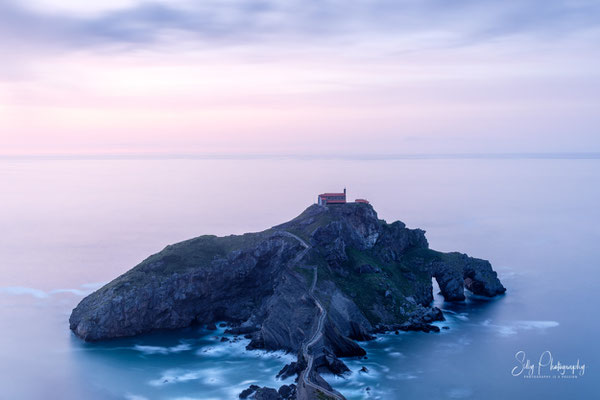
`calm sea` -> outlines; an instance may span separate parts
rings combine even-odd
[[[401,220],[410,227],[426,229],[431,248],[444,251],[459,251],[490,260],[509,292],[495,301],[470,297],[465,304],[447,304],[437,295],[436,304],[447,312],[448,320],[438,325],[451,327],[438,334],[410,333],[382,336],[366,345],[367,360],[346,360],[353,372],[345,378],[328,377],[349,399],[598,399],[600,357],[597,289],[600,282],[600,159],[438,159],[385,160],[232,159],[108,160],[0,160],[0,399],[233,399],[249,384],[280,386],[273,376],[294,357],[280,353],[245,352],[245,342],[221,342],[222,331],[207,332],[197,328],[87,345],[71,335],[67,323],[71,309],[86,295],[168,244],[203,234],[226,234],[258,231],[290,219],[315,201],[317,193],[347,188],[350,198],[369,198],[383,220]],[[585,371],[537,370],[540,357],[550,354],[554,365],[585,365]],[[535,368],[519,373],[517,352]],[[368,373],[357,372],[364,365]]]

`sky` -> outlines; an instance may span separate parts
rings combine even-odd
[[[142,0],[0,0],[0,155],[195,154],[407,154],[600,152],[600,2],[585,0],[454,0],[203,0],[146,1]]]

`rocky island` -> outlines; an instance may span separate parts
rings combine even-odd
[[[241,393],[240,398],[273,399],[343,399],[343,395],[333,390],[319,373],[325,371],[341,374],[348,370],[340,358],[366,354],[357,342],[372,339],[372,334],[398,330],[439,331],[432,322],[445,319],[440,309],[432,307],[432,278],[436,279],[446,301],[465,300],[464,288],[475,294],[490,297],[504,293],[505,289],[488,261],[457,253],[442,253],[430,249],[423,230],[407,228],[400,220],[389,224],[379,219],[372,206],[363,202],[331,205],[312,205],[292,220],[262,232],[222,237],[202,236],[169,246],[82,300],[70,316],[70,329],[79,337],[87,341],[97,341],[140,334],[154,330],[183,328],[194,324],[212,325],[225,321],[231,334],[244,335],[250,339],[249,349],[284,350],[298,355],[297,361],[284,367],[280,376],[297,375],[296,385],[284,385],[278,390],[253,386]]]

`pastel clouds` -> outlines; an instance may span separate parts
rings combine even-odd
[[[317,152],[378,153],[502,151],[581,151],[597,147],[597,107],[600,100],[598,5],[594,2],[528,1],[510,4],[489,1],[477,2],[406,1],[244,2],[238,0],[197,2],[139,2],[120,0],[82,7],[78,1],[28,0],[22,3],[4,2],[0,7],[0,51],[10,55],[0,69],[0,144],[3,154],[92,153],[238,153]]]

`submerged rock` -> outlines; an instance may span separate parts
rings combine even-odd
[[[242,399],[246,399],[257,391],[260,387],[256,385],[249,385],[251,386],[246,389],[245,389],[239,394],[239,398]]]

